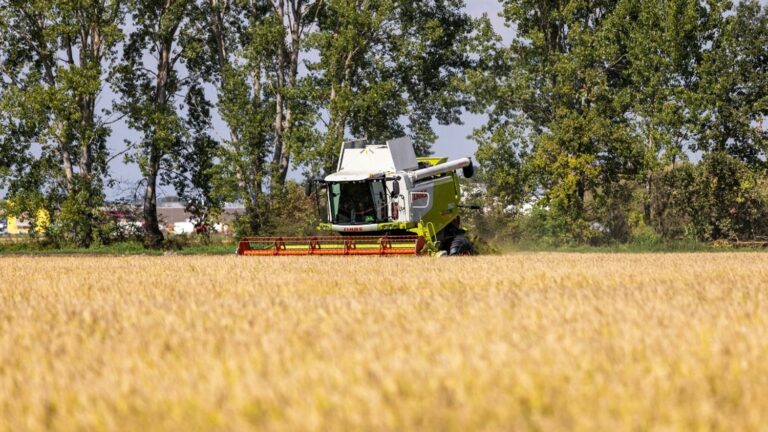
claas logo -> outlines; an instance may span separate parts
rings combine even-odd
[[[418,191],[416,192],[412,192],[411,194],[411,198],[412,202],[416,203],[420,201],[428,200],[429,196],[428,192]]]

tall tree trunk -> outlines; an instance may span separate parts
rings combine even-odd
[[[262,222],[259,207],[262,193],[261,189],[262,185],[261,181],[263,165],[259,156],[255,157],[247,151],[257,147],[256,143],[242,143],[240,132],[236,126],[228,124],[231,145],[238,161],[245,159],[252,163],[246,164],[237,163],[235,167],[235,173],[237,184],[242,192],[241,197],[243,199],[250,232],[255,235],[261,230]],[[224,22],[223,14],[227,4],[221,0],[208,0],[211,7],[211,16],[213,32],[216,42],[216,49],[217,59],[221,75],[222,87],[227,78],[226,70],[231,67],[226,42],[226,26]],[[252,103],[258,103],[261,96],[260,85],[261,74],[258,67],[252,73]]]
[[[163,156],[162,144],[157,141],[157,131],[155,126],[151,133],[149,154],[149,161],[146,174],[146,187],[143,205],[144,242],[145,246],[155,248],[160,247],[164,238],[159,226],[157,211],[157,179],[160,167],[160,162]],[[169,96],[167,87],[169,75],[171,70],[171,57],[173,38],[166,38],[161,44],[158,61],[158,69],[154,101],[155,111],[163,111],[169,108],[168,103]],[[165,6],[166,10],[171,6],[171,0],[166,0]],[[170,34],[175,34],[175,28]]]
[[[272,177],[272,186],[281,189],[284,184],[287,174],[287,164],[289,161],[283,147],[284,143],[284,105],[282,91],[283,85],[280,77],[280,72],[278,72],[278,92],[275,98],[275,117],[273,126],[275,138],[275,147],[273,159],[275,166]]]
[[[275,116],[273,125],[275,144],[273,159],[273,163],[272,182],[271,187],[281,189],[284,183],[287,173],[287,168],[282,165],[287,159],[285,154],[284,143],[284,114],[285,104],[284,97],[287,56],[287,49],[284,41],[280,45],[277,58],[275,108]],[[278,0],[274,7],[280,21],[284,26],[285,14],[285,7],[284,0]]]
[[[77,218],[82,221],[80,234],[75,240],[78,246],[87,248],[92,244],[95,221],[94,218],[94,207],[100,204],[97,199],[98,190],[100,186],[93,183],[95,181],[93,169],[93,141],[95,137],[93,136],[95,125],[94,119],[95,111],[95,97],[89,96],[82,98],[80,104],[82,134],[89,134],[80,138],[80,152],[78,164],[80,172],[79,172],[78,193],[84,193],[86,197],[84,206],[79,206],[81,211]]]
[[[276,167],[273,173],[272,184],[282,188],[285,182],[289,168],[291,150],[285,136],[290,134],[293,120],[292,101],[284,96],[285,90],[293,90],[297,84],[299,57],[301,46],[301,34],[303,30],[303,19],[306,12],[303,7],[304,0],[278,0],[274,7],[279,18],[285,27],[287,20],[289,41],[281,43],[277,61],[277,92],[275,100],[276,111],[274,124],[275,140],[275,150],[273,160]]]
[[[209,4],[211,5],[211,9],[214,35],[216,39],[217,54],[217,58],[222,76],[224,72],[224,68],[228,63],[228,59],[224,31],[225,26],[223,19],[222,12],[220,8],[221,2],[220,0],[209,0]]]
[[[346,113],[341,113],[337,112],[331,114],[325,139],[325,148],[328,150],[325,155],[323,167],[327,175],[335,171],[338,160],[339,150],[344,138],[344,131],[346,123]]]
[[[152,149],[146,179],[146,186],[143,204],[144,246],[154,248],[159,248],[162,244],[164,238],[159,226],[159,221],[157,211],[157,178],[159,170],[160,155],[156,149]]]
[[[581,174],[577,182],[577,189],[576,204],[574,209],[577,214],[577,219],[582,220],[584,219],[585,200],[586,190],[586,183],[584,178],[584,174]]]
[[[348,112],[339,110],[334,108],[338,93],[337,88],[351,85],[351,82],[356,71],[353,61],[355,55],[358,53],[359,47],[348,52],[344,58],[343,73],[331,87],[329,102],[330,111],[329,118],[328,129],[325,140],[325,148],[326,152],[324,166],[326,173],[334,172],[338,161],[339,149],[344,140],[345,132],[348,116]]]
[[[59,151],[65,176],[67,195],[73,194],[75,187],[74,172],[74,168],[72,160],[72,156],[69,147],[69,143],[63,136],[65,127],[63,122],[59,121],[57,125],[57,130]]]
[[[251,171],[247,171],[246,178],[244,182],[247,197],[245,205],[250,229],[253,234],[257,234],[262,230],[263,221],[261,216],[262,190],[263,162],[258,157],[250,167]]]
[[[652,226],[652,199],[651,195],[652,191],[652,184],[653,168],[648,170],[646,177],[645,191],[646,195],[643,205],[644,215],[644,221],[647,226]],[[654,151],[653,130],[649,124],[648,131],[648,145],[649,151]]]
[[[646,179],[646,183],[645,187],[646,197],[643,204],[644,216],[644,221],[646,225],[651,226],[652,224],[652,185],[653,173],[652,171],[647,174]]]
[[[288,71],[287,84],[290,89],[295,89],[297,84],[299,57],[299,52],[301,48],[301,42],[300,38],[302,14],[301,13],[301,0],[291,0],[289,6],[293,19],[289,21],[290,29],[289,27],[291,41],[289,54],[287,52],[288,63],[287,67]],[[290,157],[291,151],[284,139],[283,144],[283,151],[279,163],[279,181],[284,184],[290,164]],[[283,102],[285,103],[285,117],[284,134],[290,133],[293,123],[293,116],[292,101],[288,100]]]

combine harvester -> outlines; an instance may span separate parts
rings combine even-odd
[[[470,159],[465,158],[449,161],[445,158],[433,157],[417,158],[410,138],[399,138],[382,145],[361,140],[343,143],[337,171],[324,178],[309,181],[306,186],[307,195],[324,188],[326,192],[326,222],[319,225],[319,230],[336,233],[335,235],[308,237],[251,237],[240,240],[237,252],[240,255],[469,255],[474,251],[461,226],[459,216],[460,187],[456,171],[461,169],[465,178],[473,176],[474,168]],[[320,194],[316,193],[318,208],[320,212]]]

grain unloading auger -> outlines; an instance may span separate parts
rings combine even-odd
[[[330,235],[307,237],[251,237],[240,240],[237,253],[243,255],[464,255],[472,254],[472,247],[461,226],[459,217],[460,191],[457,171],[461,170],[467,179],[475,173],[471,160],[466,158],[449,161],[445,158],[435,157],[416,158],[410,138],[399,138],[379,145],[362,140],[347,142],[342,145],[337,171],[323,178],[309,181],[306,186],[307,193],[326,191],[322,206],[320,200],[320,193],[316,193],[318,208],[324,207],[325,221],[317,227]]]

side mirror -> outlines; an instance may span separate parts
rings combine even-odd
[[[395,180],[392,184],[391,198],[395,198],[399,196],[400,194],[400,188],[399,181]]]
[[[305,184],[305,194],[306,196],[310,196],[312,193],[314,189],[314,180],[310,179],[311,180],[307,180]]]

